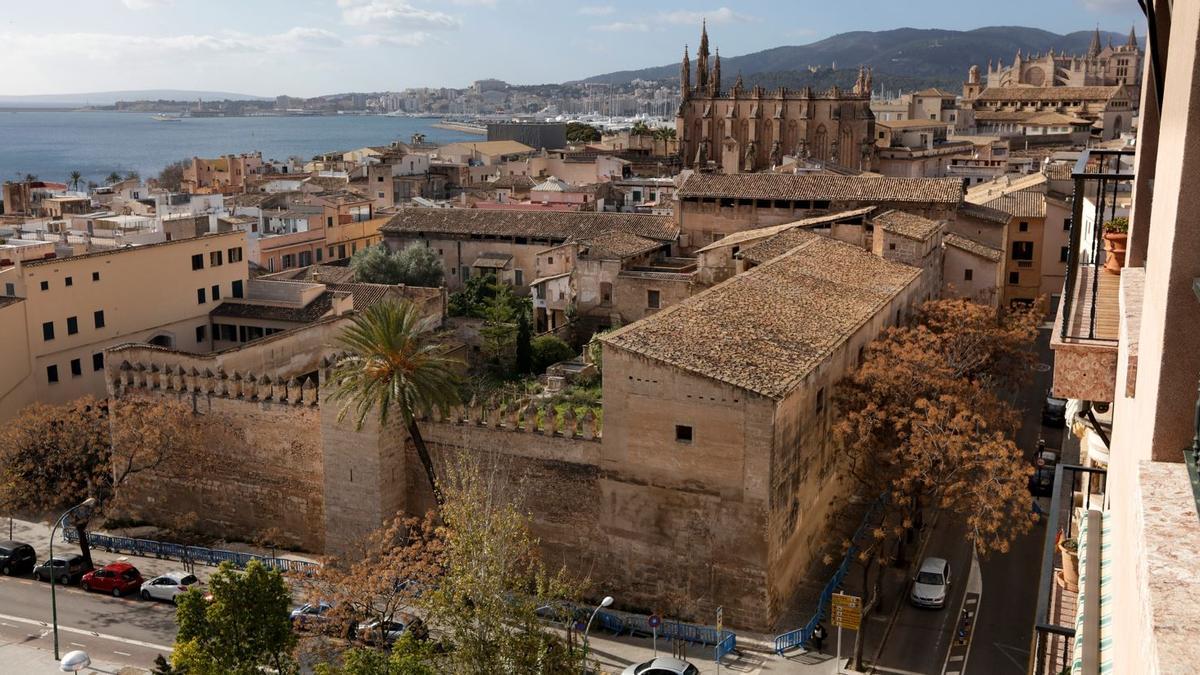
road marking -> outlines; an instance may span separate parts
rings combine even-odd
[[[129,653],[124,652],[116,650],[113,650],[113,653],[119,655],[128,657],[132,655]]]
[[[949,662],[955,662],[962,661],[964,657],[961,655],[955,655],[948,658]]]
[[[148,642],[100,633],[72,627],[59,625],[58,630],[76,634],[92,636],[108,640],[157,650],[170,653],[174,648]],[[31,625],[42,626],[49,626],[46,622],[8,615],[0,614],[0,619]]]
[[[82,643],[72,642],[69,643],[69,644],[80,647],[86,647],[86,645]]]

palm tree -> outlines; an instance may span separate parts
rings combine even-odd
[[[79,184],[83,177],[80,171],[75,170],[71,172],[69,177],[69,181],[75,190],[79,190],[78,189]]]
[[[437,411],[445,414],[460,401],[456,368],[461,362],[444,356],[440,345],[428,341],[421,333],[422,315],[411,302],[387,300],[371,306],[357,316],[338,338],[338,343],[350,353],[336,365],[331,378],[331,399],[343,401],[337,417],[340,421],[351,412],[357,429],[361,429],[369,415],[376,414],[382,429],[397,414],[405,425],[425,472],[439,509],[444,501],[437,484],[435,470],[417,422],[418,417]]]
[[[122,180],[120,174],[113,170],[106,178],[106,183],[111,185],[119,182]]]

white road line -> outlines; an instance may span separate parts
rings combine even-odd
[[[962,661],[964,657],[961,655],[955,655],[948,658],[949,662],[955,662]]]
[[[143,641],[100,633],[72,627],[59,625],[59,630],[76,634],[102,638],[108,640],[157,650],[170,653],[174,648]],[[46,622],[8,615],[0,614],[0,619],[31,625],[46,627],[50,626]]]
[[[11,628],[16,628],[17,626],[13,624],[11,624],[4,622],[0,622],[0,626],[1,625]]]
[[[116,650],[113,650],[113,653],[119,655],[129,657],[127,656],[131,656],[131,654],[124,652]]]
[[[72,642],[69,643],[69,644],[80,647],[86,647],[86,645],[82,643]]]

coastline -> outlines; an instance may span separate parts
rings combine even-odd
[[[429,126],[440,129],[480,135],[486,135],[487,131],[486,127],[465,123],[457,122],[439,121]]]

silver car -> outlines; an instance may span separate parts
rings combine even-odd
[[[941,608],[946,604],[951,583],[951,572],[947,561],[943,558],[929,557],[923,561],[915,578],[910,593],[910,602],[918,607]]]
[[[143,582],[140,588],[140,597],[144,600],[160,600],[178,603],[178,597],[199,583],[198,577],[186,572],[169,572]]]
[[[675,658],[662,656],[640,664],[629,665],[621,675],[699,675],[699,670],[692,664]]]

